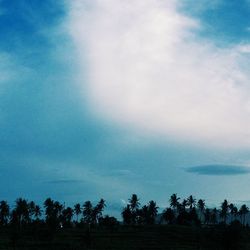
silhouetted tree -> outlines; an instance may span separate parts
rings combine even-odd
[[[123,222],[124,224],[128,224],[126,225],[132,224],[132,212],[130,208],[130,207],[129,203],[123,210],[121,214],[122,214]]]
[[[206,208],[204,214],[204,222],[205,224],[209,224],[211,220],[211,213],[209,208]]]
[[[34,212],[34,218],[35,216],[36,220],[40,220],[39,219],[42,214],[42,213],[41,209],[39,205],[35,205]]]
[[[245,225],[246,214],[250,213],[249,212],[249,208],[244,204],[243,204],[240,209],[239,211],[242,216],[243,219],[242,224]]]
[[[7,226],[6,225],[8,224],[8,220],[10,213],[9,205],[8,205],[7,201],[1,201],[0,204],[0,221],[1,225]]]
[[[229,205],[227,200],[225,199],[223,203],[221,205],[220,217],[222,218],[224,223],[226,224],[226,220],[228,216]]]
[[[68,207],[62,210],[62,222],[63,226],[69,227],[70,225],[71,227],[71,222],[73,215],[73,209],[70,207]]]
[[[176,194],[172,194],[169,201],[170,201],[170,207],[174,209],[175,213],[179,205],[179,202],[180,198],[176,196],[178,195]]]
[[[83,219],[85,223],[89,224],[93,223],[93,207],[91,202],[90,201],[86,201],[83,206]]]
[[[78,218],[79,216],[82,212],[81,206],[80,203],[78,203],[74,205],[74,213],[75,213],[77,218],[77,222],[78,222]]]
[[[198,207],[200,214],[200,221],[203,215],[204,215],[205,205],[205,201],[201,199],[199,199],[197,205],[198,203]]]
[[[179,207],[179,210],[183,210],[182,209],[186,210],[186,208],[188,205],[188,201],[185,199],[184,198],[181,205],[182,207],[183,208]]]
[[[131,212],[132,220],[132,224],[136,224],[137,218],[137,212],[139,208],[140,205],[139,200],[136,194],[132,194],[131,198],[129,200],[129,204]]]
[[[17,215],[19,223],[19,227],[20,226],[23,224],[30,222],[29,211],[29,206],[27,200],[20,198],[19,197],[16,201],[16,204],[15,208]]]
[[[157,206],[155,201],[151,200],[148,205],[148,218],[147,223],[149,224],[153,224],[155,223],[155,219],[157,215],[158,211],[158,206]]]
[[[162,214],[164,221],[165,219],[168,224],[173,224],[175,219],[175,215],[174,211],[170,208],[168,208],[164,210],[163,215]]]
[[[211,212],[211,217],[210,215],[211,221],[212,224],[217,224],[217,216],[218,212],[216,208],[214,208]]]
[[[188,204],[190,209],[191,209],[196,206],[196,200],[191,194],[187,199],[187,204]]]
[[[106,205],[105,204],[105,200],[103,199],[101,199],[98,203],[93,209],[93,219],[94,223],[97,223],[102,216],[102,213]]]
[[[32,222],[33,218],[35,211],[35,203],[36,202],[32,201],[28,203],[29,216]]]

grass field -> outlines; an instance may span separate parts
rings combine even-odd
[[[168,250],[183,249],[191,250],[200,249],[212,249],[210,250],[230,249],[234,250],[241,249],[250,249],[250,231],[246,229],[212,228],[203,228],[179,226],[161,226],[143,226],[129,227],[121,226],[112,229],[98,228],[92,228],[89,235],[86,229],[62,229],[53,232],[43,229],[27,229],[20,232],[4,229],[0,230],[0,249],[3,250],[13,249],[32,250],[82,250],[86,249],[99,250],[156,250],[170,249]]]

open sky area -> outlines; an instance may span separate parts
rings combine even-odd
[[[245,203],[250,205],[250,15],[250,0],[228,1],[224,0],[45,0],[0,0],[0,194],[0,198],[12,202],[20,196],[39,203],[48,197],[71,204],[88,200],[95,202],[103,197],[107,202],[107,211],[116,215],[132,193],[136,193],[143,203],[153,199],[162,208],[168,205],[170,194],[177,193],[182,199],[191,194],[198,198],[203,198],[209,206],[219,206],[224,198],[237,204]]]

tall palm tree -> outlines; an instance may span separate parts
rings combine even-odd
[[[203,213],[204,215],[205,205],[205,200],[199,199],[197,205],[198,203],[198,207],[200,214],[200,220],[201,220]]]
[[[75,213],[77,218],[77,222],[78,222],[78,218],[82,211],[80,203],[78,203],[74,205],[74,213]]]
[[[180,198],[176,196],[178,195],[176,194],[172,194],[169,201],[170,201],[170,207],[174,209],[175,210],[176,210],[179,204],[179,202]]]
[[[230,203],[229,206],[231,221],[232,223],[233,217],[235,220],[238,214],[238,208],[232,203]]]
[[[89,224],[93,223],[93,207],[91,202],[90,201],[86,201],[83,205],[83,218],[85,223]]]
[[[32,201],[28,203],[29,215],[32,221],[33,217],[33,216],[35,212],[35,206],[36,206],[34,201]]]
[[[136,194],[132,194],[131,198],[129,199],[129,203],[132,211],[136,211],[136,209],[138,209],[140,205],[139,200]]]
[[[93,220],[96,224],[102,216],[102,213],[106,205],[105,202],[104,198],[103,200],[102,198],[94,208],[93,211]]]
[[[74,211],[73,210],[71,207],[68,207],[62,210],[62,221],[63,225],[68,226],[70,226]]]
[[[24,223],[28,223],[30,221],[29,210],[29,206],[27,200],[20,198],[19,197],[16,201],[16,205],[15,209],[19,220],[19,224],[20,226]]]
[[[212,218],[211,212],[209,208],[206,208],[204,214],[204,222],[205,224],[209,224],[212,220],[211,216]]]
[[[163,215],[162,215],[164,220],[170,224],[174,224],[173,223],[175,219],[175,215],[174,211],[170,208],[168,208],[163,211]]]
[[[182,202],[181,206],[182,204],[182,209],[185,210],[186,210],[186,208],[188,205],[188,201],[185,199],[184,198]]]
[[[217,222],[217,216],[218,212],[216,208],[214,208],[211,213],[211,223],[216,224]]]
[[[250,213],[249,212],[249,208],[244,204],[243,204],[240,209],[241,214],[243,218],[243,223],[241,224],[245,225],[246,218],[246,214]]]
[[[123,210],[121,214],[123,219],[123,223],[128,225],[132,223],[132,214],[131,209],[129,203]]]
[[[136,224],[137,218],[137,213],[140,205],[139,200],[139,199],[136,194],[132,194],[131,198],[129,200],[129,204],[132,216],[132,223],[135,224]]]
[[[53,217],[54,211],[54,202],[51,198],[47,198],[44,202],[45,214],[47,223],[50,219],[54,218]]]
[[[41,209],[39,205],[35,205],[34,211],[34,215],[37,221],[39,219],[42,213]]]
[[[187,198],[187,202],[190,208],[191,209],[196,206],[196,199],[191,195]]]
[[[220,217],[222,218],[224,223],[226,224],[226,220],[228,216],[229,205],[227,200],[225,199],[223,203],[221,205]]]
[[[147,223],[149,224],[153,224],[155,223],[155,219],[157,215],[158,211],[158,208],[155,201],[151,200],[148,205],[147,208],[148,208],[147,211],[148,211],[147,213],[148,217],[147,215],[148,218]]]
[[[1,201],[0,204],[0,221],[1,225],[6,225],[8,224],[8,220],[10,213],[9,205],[8,205],[7,201]]]

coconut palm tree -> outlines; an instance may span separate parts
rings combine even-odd
[[[1,225],[5,225],[4,226],[8,224],[8,220],[10,213],[9,205],[8,205],[7,201],[1,201],[0,204],[0,221]]]
[[[183,210],[186,210],[186,208],[188,205],[188,201],[185,199],[184,198],[181,205]]]
[[[206,208],[204,212],[204,222],[205,224],[209,224],[211,221],[211,216],[212,218],[211,213],[211,212],[209,208]]]
[[[187,203],[189,206],[190,210],[194,207],[196,206],[196,200],[191,194],[187,199]]]
[[[242,223],[245,227],[246,215],[247,214],[249,213],[249,208],[244,204],[243,204],[240,209],[240,212],[243,218],[243,223]]]
[[[34,212],[34,218],[35,216],[36,220],[40,220],[39,219],[42,213],[41,209],[39,205],[35,205]]]
[[[179,204],[179,202],[180,198],[176,196],[178,195],[176,194],[172,194],[169,201],[170,203],[170,207],[174,209],[175,210],[176,210]]]
[[[86,201],[83,205],[83,218],[85,223],[89,224],[93,223],[93,207],[91,202],[90,201]]]
[[[155,219],[157,215],[158,211],[158,208],[155,201],[151,200],[148,204],[147,209],[147,224],[153,224],[155,223]]]
[[[197,205],[198,203],[198,207],[200,214],[200,220],[201,220],[203,213],[204,215],[205,205],[205,200],[199,199]]]
[[[167,224],[173,224],[173,223],[175,219],[175,215],[174,211],[170,208],[166,208],[168,209],[165,209],[162,216],[164,220],[167,220],[165,221],[169,223]]]
[[[229,206],[231,221],[232,223],[233,217],[235,221],[236,220],[238,213],[238,208],[232,203],[230,203]]]
[[[123,210],[121,214],[123,219],[123,223],[128,225],[132,223],[132,213],[129,203]]]
[[[35,206],[36,206],[34,201],[32,201],[28,203],[29,214],[31,221],[33,218],[33,216],[35,212]]]
[[[104,199],[101,199],[98,203],[93,209],[93,219],[94,223],[100,222],[99,221],[99,220],[102,216],[102,213],[105,207],[106,206],[105,201]]]
[[[136,211],[136,209],[138,209],[140,205],[139,200],[136,194],[132,194],[131,198],[129,199],[129,203],[132,211]]]
[[[220,217],[222,218],[224,223],[226,224],[226,220],[228,216],[229,205],[227,200],[225,199],[223,203],[221,205]]]
[[[77,218],[77,222],[78,222],[78,218],[82,211],[80,203],[78,203],[74,205],[74,213],[75,213]]]
[[[139,200],[139,199],[136,194],[132,194],[131,198],[129,200],[129,204],[132,215],[132,223],[135,224],[136,224],[138,214],[137,216],[137,213],[140,205]]]
[[[213,210],[212,208],[211,217],[211,223],[216,224],[217,222],[217,216],[218,212],[216,208],[214,208]]]
[[[27,223],[30,222],[29,209],[29,205],[27,200],[20,198],[19,197],[16,201],[16,205],[15,208],[18,218],[20,227],[23,223]]]

